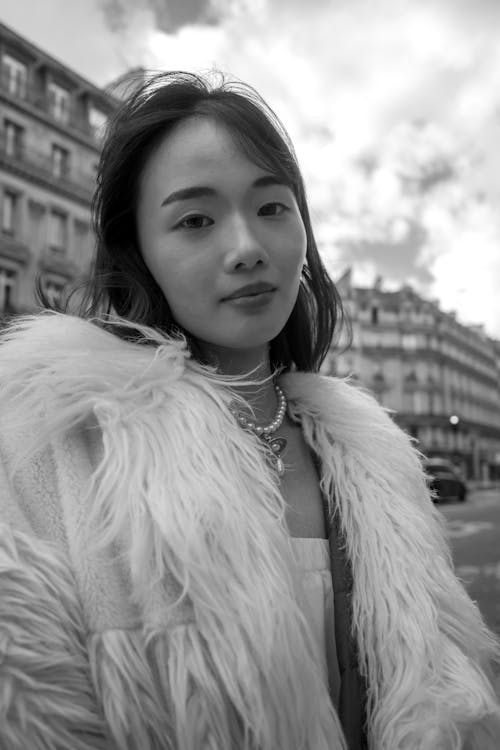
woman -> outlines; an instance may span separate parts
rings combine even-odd
[[[371,397],[347,383],[316,374],[330,346],[342,306],[315,247],[301,175],[287,136],[271,111],[247,88],[223,83],[215,88],[195,75],[175,72],[150,79],[126,102],[110,126],[101,160],[94,210],[99,248],[79,316],[50,312],[22,319],[5,333],[0,351],[2,438],[1,697],[0,747],[10,748],[265,749],[481,750],[497,747],[499,708],[486,673],[499,648],[452,570],[448,548],[417,456],[409,441]]]

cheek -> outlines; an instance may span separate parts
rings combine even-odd
[[[306,259],[307,241],[305,228],[300,218],[294,227],[292,227],[287,239],[284,249],[285,253],[284,260],[292,274],[300,272]]]
[[[200,306],[206,305],[209,300],[209,290],[213,288],[213,279],[210,273],[210,269],[204,259],[192,257],[187,257],[184,247],[182,252],[176,253],[162,253],[157,256],[154,275],[167,300],[174,315],[178,314],[183,316],[196,313]]]

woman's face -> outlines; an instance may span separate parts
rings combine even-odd
[[[193,118],[182,123],[162,141],[147,162],[140,181],[137,219],[139,242],[144,261],[167,299],[176,322],[209,349],[258,350],[266,346],[283,328],[295,304],[306,251],[306,233],[293,191],[278,181],[274,175],[251,162],[239,151],[230,133],[224,126],[206,118]]]

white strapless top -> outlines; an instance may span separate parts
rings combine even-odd
[[[330,555],[329,540],[320,538],[299,538],[295,537],[291,539],[292,547],[298,567],[303,571],[303,585],[306,598],[304,613],[309,623],[314,637],[319,646],[324,670],[325,683],[329,688],[333,703],[337,708],[340,685],[340,677],[336,651],[334,620],[334,599],[330,563]]]

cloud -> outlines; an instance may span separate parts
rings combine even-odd
[[[206,71],[216,67],[255,86],[283,120],[294,141],[305,177],[319,244],[332,272],[340,274],[349,258],[356,263],[354,279],[382,273],[392,282],[413,280],[421,291],[441,295],[443,304],[456,306],[467,321],[482,314],[491,332],[500,337],[496,284],[500,283],[500,270],[495,259],[500,253],[500,220],[495,209],[500,199],[500,176],[497,152],[500,133],[500,48],[496,34],[500,24],[500,2],[493,0],[379,0],[376,4],[360,0],[211,0],[75,0],[69,7],[65,0],[46,0],[41,8],[27,0],[4,0],[6,22],[15,16],[18,30],[30,29],[31,37],[102,86],[131,66]],[[469,247],[473,246],[474,270],[466,275]]]
[[[260,0],[258,12],[248,3],[219,3],[219,24],[210,30],[199,26],[184,27],[175,34],[157,34],[150,48],[155,64],[176,67],[176,61],[194,70],[215,65],[256,86],[284,121],[294,141],[305,176],[320,247],[331,268],[340,271],[350,259],[366,278],[369,267],[392,282],[412,280],[422,293],[440,294],[444,305],[455,304],[466,321],[483,317],[492,332],[500,336],[500,325],[495,292],[487,278],[500,280],[494,254],[500,255],[500,227],[491,208],[500,195],[500,176],[495,166],[500,118],[500,92],[495,83],[500,77],[500,51],[495,30],[500,20],[500,3],[485,0],[474,3],[474,13],[466,1],[445,0],[438,5],[430,0],[386,0],[374,5],[361,1],[304,3]],[[467,248],[474,244],[474,282],[463,291]],[[479,193],[490,208],[487,224],[479,222],[476,204]]]
[[[205,0],[98,0],[107,24],[112,31],[122,32],[132,25],[134,17],[138,11],[150,11],[153,25],[157,30],[169,34],[173,34],[184,27],[193,25],[200,26],[216,25],[220,19],[229,9],[225,7],[226,3],[212,2]]]
[[[499,334],[500,308],[500,297],[498,293],[500,282],[500,257],[498,237],[498,223],[491,207],[480,201],[468,205],[459,222],[458,230],[444,221],[433,240],[440,243],[430,263],[434,276],[434,281],[431,288],[432,295],[438,297],[445,308],[457,310],[459,318],[467,322],[477,324],[484,323],[487,330]]]

